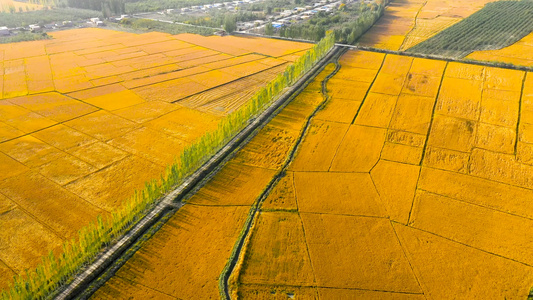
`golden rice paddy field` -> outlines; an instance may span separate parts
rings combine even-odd
[[[332,98],[316,116],[285,176],[268,196],[256,221],[235,279],[234,293],[243,299],[404,299],[526,299],[533,284],[532,238],[533,222],[533,107],[533,75],[526,72],[465,64],[360,51],[349,51],[340,60],[342,68],[326,85]],[[302,120],[318,102],[317,84],[312,84],[216,176],[101,289],[94,295],[95,299],[160,297],[169,299],[218,298],[217,281],[244,222],[250,206],[279,167],[302,125]]]
[[[494,50],[478,51],[474,52],[465,58],[470,59],[485,61],[492,61],[509,63],[517,65],[532,67],[533,65],[533,32],[512,45],[498,50]]]
[[[25,2],[10,0],[0,0],[0,12],[11,12],[14,8],[15,12],[24,11],[39,10],[43,8],[43,6],[38,4],[32,3],[31,4],[32,1]]]
[[[533,207],[529,200],[533,194],[532,172],[529,115],[533,76],[529,73],[434,60],[352,51],[343,56],[341,71],[327,83],[333,98],[313,120],[312,125],[286,175],[267,200],[254,229],[238,277],[238,295],[245,299],[262,298],[286,299],[287,295],[307,299],[526,299],[533,282],[533,267],[530,231],[533,226]],[[347,93],[345,87],[355,87]]]
[[[22,274],[26,268],[32,268],[51,250],[58,251],[64,240],[74,237],[79,229],[93,220],[99,214],[107,214],[116,208],[147,180],[158,178],[184,147],[206,132],[215,128],[220,120],[247,101],[253,93],[271,79],[312,45],[257,38],[219,37],[204,37],[190,34],[174,35],[159,33],[136,34],[97,29],[80,29],[52,33],[52,40],[0,45],[0,171],[0,289],[7,287],[14,274]]]
[[[210,299],[219,298],[218,279],[229,257],[246,219],[251,206],[268,183],[280,169],[308,117],[319,103],[323,101],[320,83],[324,77],[332,71],[335,66],[329,65],[312,83],[263,129],[216,175],[173,216],[152,239],[146,242],[143,246],[92,298],[97,299],[148,299]]]
[[[480,9],[487,3],[495,1],[495,0],[401,0],[397,1],[392,1],[386,9],[385,13],[380,19],[359,41],[359,45],[379,48],[391,50],[405,50],[429,38],[469,16]]]

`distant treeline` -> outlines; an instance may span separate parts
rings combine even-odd
[[[98,11],[73,8],[56,7],[48,10],[38,10],[21,13],[0,13],[0,26],[6,26],[11,28],[18,27],[25,27],[31,24],[37,24],[42,25],[52,23],[61,22],[66,20],[75,21],[85,20],[92,17],[100,17],[103,15]]]
[[[145,12],[152,11],[157,11],[170,8],[175,9],[192,6],[208,4],[212,4],[218,2],[222,2],[217,0],[126,0],[126,12],[129,13]]]
[[[335,36],[337,41],[349,44],[353,44],[368,30],[374,25],[383,14],[386,6],[392,1],[390,0],[377,0],[369,6],[367,4],[367,9],[363,9],[363,11],[355,21],[349,24],[343,28],[335,30]]]
[[[163,32],[171,34],[190,33],[202,35],[206,36],[214,34],[214,29],[199,27],[188,26],[179,24],[166,23],[147,19],[127,18],[121,21],[118,26],[129,28],[136,30],[143,31],[152,31]]]
[[[461,58],[469,54],[474,51],[499,49],[513,44],[525,36],[533,31],[533,1],[500,1],[486,4],[484,8],[458,23],[442,31],[433,37],[407,50],[407,52],[425,54],[439,55],[457,58]]]
[[[68,0],[67,2],[69,7],[85,9],[100,11],[105,15],[103,16],[117,15],[125,13],[126,9],[125,8],[125,0]]]
[[[32,41],[48,39],[51,39],[51,37],[45,33],[34,33],[24,32],[26,33],[21,33],[13,36],[1,37],[0,38],[0,44],[14,43],[17,42]]]

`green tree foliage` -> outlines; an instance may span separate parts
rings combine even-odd
[[[353,22],[340,30],[335,31],[336,39],[340,42],[344,42],[350,44],[354,44],[367,30],[371,28],[378,19],[382,16],[386,6],[391,0],[384,0],[382,1],[377,1],[368,7],[369,6],[363,3],[361,6],[361,13],[357,19]]]
[[[26,41],[32,41],[50,39],[52,38],[46,33],[35,33],[25,32],[12,36],[4,37],[0,37],[0,44],[19,42]]]
[[[105,17],[107,17],[114,14],[115,15],[121,14],[125,12],[125,4],[124,0],[68,0],[68,5],[69,7],[102,11]]]
[[[102,13],[90,10],[71,8],[61,8],[57,7],[46,11],[42,10],[38,10],[21,13],[9,14],[11,13],[0,13],[1,26],[13,27],[26,26],[32,24],[46,24],[54,22],[59,22],[67,20],[75,21],[84,20],[93,17],[102,17]]]
[[[310,40],[318,41],[325,35],[325,31],[330,29],[334,31],[336,40],[338,42],[352,44],[356,42],[359,37],[363,34],[380,18],[384,11],[385,7],[389,2],[389,0],[377,1],[371,4],[363,3],[357,4],[343,5],[338,11],[333,14],[329,15],[324,12],[320,12],[308,21],[308,23],[292,25],[288,26],[283,32],[283,36],[291,38],[300,38]]]
[[[237,29],[236,20],[234,16],[229,14],[226,14],[224,20],[224,30],[229,33],[233,32]]]
[[[109,17],[113,15],[117,15],[125,13],[125,4],[123,0],[107,0],[102,2],[102,12],[104,16],[105,17]]]
[[[325,36],[326,30],[324,26],[320,25],[314,25],[312,26],[301,27],[297,26],[291,26],[280,29],[280,36],[285,36],[291,38],[301,38],[309,40],[318,41]],[[283,35],[282,34],[283,31]]]
[[[279,33],[280,37],[284,37],[288,36],[286,34],[286,27],[282,27],[281,29],[280,27]]]
[[[457,58],[461,58],[476,50],[486,50],[499,49],[511,45],[533,31],[533,1],[499,1],[486,4],[484,8],[458,23],[442,31],[433,37],[423,42],[408,49],[407,52],[425,54],[430,54],[447,56]]]
[[[212,10],[205,14],[200,16],[194,15],[182,15],[176,14],[172,17],[174,17],[175,21],[188,24],[195,25],[210,27],[215,28],[225,27],[225,23],[230,20],[234,22],[244,22],[253,21],[258,19],[257,15],[250,11],[239,11],[238,13],[225,11]]]
[[[270,22],[265,25],[265,34],[271,36],[274,34],[274,28],[271,22]]]
[[[128,14],[132,13],[154,11],[159,11],[165,9],[171,8],[176,9],[180,8],[208,4],[212,4],[221,1],[209,0],[126,0],[126,11]],[[84,1],[86,0],[79,0]]]
[[[137,30],[146,31],[153,31],[164,32],[172,34],[189,33],[204,35],[212,35],[215,30],[213,29],[181,25],[182,24],[175,24],[160,22],[148,19],[127,18],[122,20],[118,26],[130,28]]]
[[[79,230],[78,238],[66,241],[63,245],[63,252],[57,256],[52,252],[45,256],[37,267],[23,275],[16,275],[10,289],[2,292],[0,299],[39,299],[46,298],[62,284],[71,280],[82,267],[93,260],[103,247],[110,244],[130,229],[166,194],[181,184],[190,175],[210,158],[240,131],[245,127],[249,119],[259,114],[267,107],[289,86],[313,67],[316,62],[326,55],[335,43],[334,36],[329,34],[303,55],[273,80],[260,90],[243,106],[230,114],[218,124],[218,128],[205,134],[183,150],[181,154],[176,159],[175,163],[167,167],[159,180],[153,180],[146,183],[144,189],[135,191],[132,197],[126,201],[124,205],[105,218],[100,216],[88,226]]]

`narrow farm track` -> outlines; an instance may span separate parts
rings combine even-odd
[[[225,299],[231,299],[229,284],[229,280],[235,269],[239,260],[243,254],[245,244],[249,237],[255,220],[261,210],[262,204],[287,171],[289,166],[294,159],[296,153],[310,127],[312,119],[325,106],[329,99],[327,88],[327,82],[340,70],[341,66],[339,62],[340,57],[347,51],[347,48],[342,47],[336,52],[334,57],[335,69],[321,82],[323,101],[317,106],[313,112],[307,119],[306,123],[282,167],[270,182],[263,192],[258,197],[255,204],[252,206],[249,217],[242,231],[243,233],[236,243],[233,251],[224,270],[220,276],[221,294]]]
[[[399,49],[403,49],[404,46],[407,40],[407,37],[417,28],[419,20],[419,16],[422,11],[426,5],[427,5],[428,1],[425,1],[421,7],[420,7],[415,16],[415,21],[414,25],[405,36],[405,37]]]
[[[216,154],[194,173],[182,184],[170,193],[142,219],[125,235],[114,245],[99,255],[95,262],[86,268],[82,273],[78,275],[72,283],[58,293],[55,299],[72,299],[79,298],[86,299],[114,274],[113,270],[118,270],[140,247],[140,243],[153,235],[162,224],[180,208],[185,204],[181,201],[196,191],[219,171],[221,167],[263,127],[300,92],[324,67],[330,61],[344,51],[342,47],[335,47],[306,74],[292,86],[259,116],[251,120],[249,124]]]

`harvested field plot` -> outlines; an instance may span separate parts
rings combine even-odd
[[[14,274],[23,274],[26,268],[34,268],[42,256],[52,250],[59,252],[62,241],[73,237],[79,229],[95,219],[98,214],[109,215],[147,181],[159,177],[183,149],[214,128],[230,113],[244,105],[254,93],[278,75],[288,63],[301,56],[311,45],[292,42],[263,40],[259,38],[205,38],[192,35],[175,36],[161,33],[136,34],[99,29],[78,29],[50,33],[52,40],[0,45],[1,60],[0,65],[0,184],[0,228],[4,228],[0,243],[0,270],[7,268],[10,272],[1,271],[0,290],[6,287]],[[31,231],[25,242],[16,243],[22,233]],[[289,139],[299,132],[284,131],[279,133]],[[288,150],[280,147],[280,162]],[[257,168],[263,173],[268,183],[270,173]],[[243,203],[249,204],[255,200],[254,195]],[[19,247],[29,247],[23,252]]]

